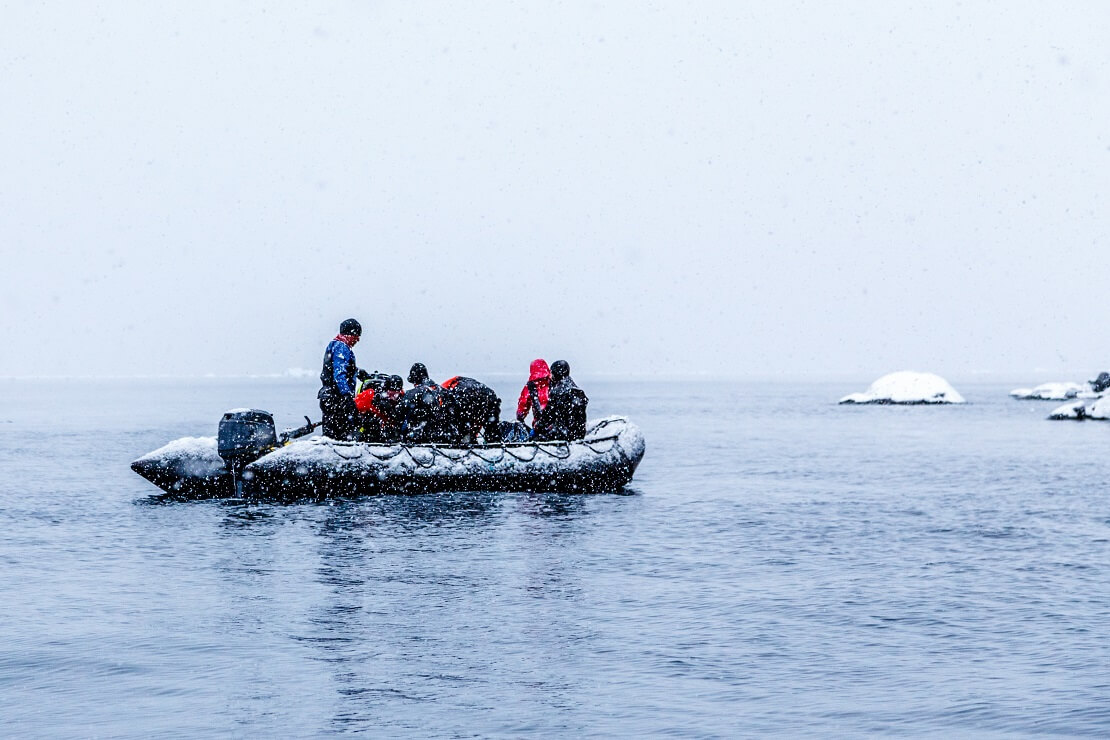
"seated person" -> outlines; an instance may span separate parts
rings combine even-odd
[[[530,377],[519,396],[516,417],[517,421],[524,423],[529,413],[533,413],[533,426],[548,401],[550,378],[550,372],[547,362],[542,359],[535,359],[530,366]]]
[[[450,412],[443,389],[431,379],[425,366],[418,362],[411,367],[408,379],[415,387],[405,392],[400,404],[400,413],[402,421],[401,432],[403,441],[410,443],[452,443],[455,436],[451,425]]]
[[[583,439],[586,431],[586,409],[588,402],[588,397],[574,382],[570,375],[570,367],[566,361],[557,361],[551,365],[551,384],[547,403],[535,425],[534,439],[538,441]]]
[[[404,396],[403,381],[400,375],[391,375],[386,384],[385,391],[385,400],[380,404],[386,417],[382,423],[383,440],[387,442],[395,442],[401,440],[401,428],[403,420],[401,405]]]
[[[501,437],[499,428],[501,405],[501,401],[493,390],[475,379],[463,376],[456,376],[444,382],[442,386],[446,392],[457,443],[468,445],[476,443],[480,431],[485,444],[501,442]]]
[[[399,441],[401,434],[400,404],[403,397],[403,384],[400,376],[374,373],[360,384],[358,393],[355,398],[355,404],[360,414],[360,441],[379,443]]]

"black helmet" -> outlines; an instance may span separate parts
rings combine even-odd
[[[361,324],[355,318],[348,318],[340,323],[339,333],[342,335],[346,335],[361,336],[362,330]]]
[[[429,378],[428,372],[424,364],[416,361],[411,367],[408,377],[408,381],[415,385],[423,382]]]
[[[553,363],[550,367],[550,369],[552,380],[557,380],[568,377],[570,374],[570,366],[566,361],[560,360]]]
[[[388,390],[403,390],[403,381],[400,375],[391,375],[386,381],[385,388]]]

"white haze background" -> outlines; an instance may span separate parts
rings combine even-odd
[[[0,26],[0,375],[252,374],[314,369],[341,319],[356,315],[366,327],[359,364],[398,372],[422,359],[435,375],[525,370],[532,357],[566,358],[578,373],[851,374],[868,377],[908,367],[956,375],[983,372],[1087,376],[1110,365],[1105,322],[1110,144],[1110,5],[1099,2],[895,3],[579,2],[3,3]]]

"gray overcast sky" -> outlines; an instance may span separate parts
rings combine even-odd
[[[959,375],[982,370],[1075,377],[1110,367],[1105,323],[1110,174],[1110,6],[1102,2],[895,3],[889,2],[474,2],[136,3],[3,2],[0,30],[0,313],[0,375],[244,374],[316,367],[341,318],[357,316],[366,328],[359,364],[398,372],[420,358],[436,376],[520,369],[536,356],[569,359],[577,372],[857,373],[866,378],[904,367]]]

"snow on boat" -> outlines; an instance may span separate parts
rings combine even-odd
[[[249,461],[226,453],[223,423],[220,437],[185,437],[134,460],[131,469],[172,495],[184,498],[223,498],[237,496],[249,499],[278,501],[319,500],[337,496],[476,490],[523,490],[585,492],[617,491],[629,483],[645,452],[645,441],[638,427],[622,416],[609,416],[590,423],[584,439],[570,442],[509,443],[469,446],[378,444],[338,441],[322,436],[281,444],[275,439],[257,451],[264,453]]]
[[[873,382],[866,392],[847,395],[839,400],[839,404],[964,404],[965,400],[947,381],[935,374],[909,371],[901,371],[888,374]]]

